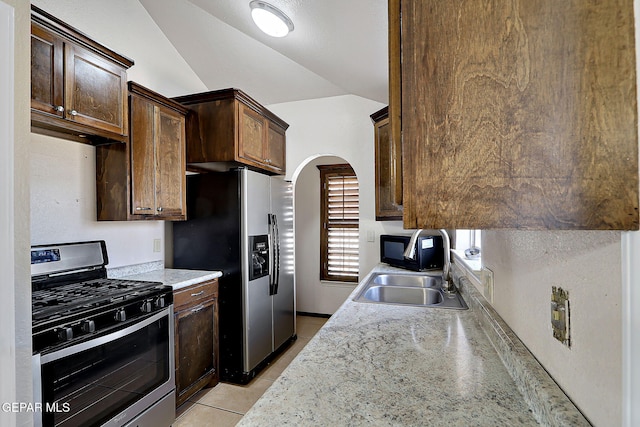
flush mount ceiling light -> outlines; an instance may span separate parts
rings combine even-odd
[[[258,0],[254,0],[250,2],[251,14],[253,20],[260,29],[267,34],[274,37],[284,37],[291,31],[293,31],[294,27],[293,23],[282,11],[268,3]]]

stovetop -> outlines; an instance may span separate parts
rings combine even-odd
[[[56,318],[61,318],[102,306],[108,306],[119,301],[124,302],[160,292],[168,292],[170,288],[158,282],[137,281],[105,278],[98,278],[77,283],[73,283],[32,292],[32,317],[34,326],[42,321],[46,321]]]
[[[107,278],[107,269],[108,259],[104,240],[87,242],[32,246],[31,252],[32,302],[32,334],[34,354],[50,352],[108,334],[151,316],[161,311],[171,311],[173,299],[172,287],[158,282],[128,280]]]

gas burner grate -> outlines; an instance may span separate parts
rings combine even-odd
[[[109,304],[115,301],[123,301],[142,295],[163,284],[158,282],[139,281],[116,279],[100,278],[41,290],[33,291],[32,296],[32,317],[34,322],[47,320],[68,315]]]

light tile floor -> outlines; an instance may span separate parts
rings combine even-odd
[[[298,315],[296,319],[297,325],[297,340],[284,352],[275,359],[258,375],[246,386],[224,383],[220,383],[214,387],[204,389],[185,402],[177,411],[177,418],[172,427],[198,427],[202,426],[219,427],[228,427],[235,426],[242,417],[280,375],[288,365],[323,325],[327,319],[316,317]]]

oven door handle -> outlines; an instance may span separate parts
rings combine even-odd
[[[107,335],[103,336],[75,345],[47,354],[41,355],[40,362],[42,364],[48,363],[99,346],[123,337],[140,330],[160,319],[166,316],[171,316],[173,311],[173,305],[171,304],[159,312],[126,328],[118,330]]]

